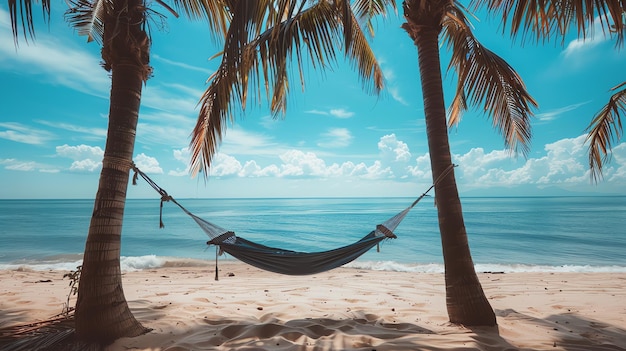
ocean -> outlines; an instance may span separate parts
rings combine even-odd
[[[626,272],[626,197],[470,197],[461,199],[471,252],[477,271],[526,272]],[[208,221],[235,232],[238,236],[270,246],[305,252],[323,251],[350,244],[411,204],[414,198],[296,198],[290,199],[177,199],[186,209]],[[0,200],[0,269],[14,269],[24,267],[39,270],[57,269],[74,270],[80,264],[93,206],[93,200]],[[154,268],[167,265],[193,265],[196,260],[215,261],[215,248],[205,245],[208,238],[195,222],[173,203],[165,203],[163,210],[164,228],[159,228],[159,199],[128,199],[126,206],[122,237],[122,269],[127,271]],[[395,231],[397,239],[383,241],[378,252],[374,248],[347,266],[369,269],[420,272],[444,272],[436,210],[432,197],[427,197],[417,204]],[[235,260],[223,256],[219,260]]]

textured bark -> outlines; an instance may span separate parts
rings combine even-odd
[[[485,295],[476,273],[472,259],[462,212],[462,208],[453,171],[441,178],[435,189],[435,198],[438,211],[438,219],[441,237],[445,269],[446,301],[450,322],[469,326],[487,325],[491,326],[496,325],[495,315]],[[425,119],[433,179],[438,179],[452,164],[448,135],[440,62],[438,39],[441,28],[439,20],[444,12],[442,5],[447,1],[431,1],[427,2],[413,1],[408,8],[405,1],[405,17],[408,21],[403,27],[412,38],[418,50],[418,57],[424,104]],[[425,12],[407,14],[407,10],[426,8]]]
[[[110,69],[112,78],[108,131],[101,173],[83,259],[75,315],[77,337],[82,340],[107,344],[121,337],[130,337],[140,335],[148,331],[133,317],[125,298],[122,286],[120,263],[122,225],[130,170],[136,134],[142,87],[149,71],[147,52],[149,43],[145,40],[146,35],[142,28],[143,18],[143,7],[141,1],[129,0],[115,6],[123,9],[117,16],[119,21],[117,26],[109,25],[105,27],[103,54],[105,68]]]

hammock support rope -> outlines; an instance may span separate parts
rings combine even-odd
[[[377,225],[375,229],[356,242],[342,247],[326,251],[316,252],[300,252],[271,247],[250,241],[238,236],[233,232],[201,218],[193,214],[179,203],[132,163],[132,168],[135,173],[133,177],[133,185],[135,185],[139,175],[155,190],[161,195],[160,212],[160,227],[163,228],[162,211],[164,202],[172,202],[193,219],[197,224],[210,238],[206,245],[216,245],[216,263],[215,280],[218,280],[218,256],[225,252],[246,263],[261,269],[281,274],[294,275],[310,275],[330,270],[344,265],[354,260],[384,240],[398,238],[393,232],[413,207],[423,198],[446,176],[450,173],[456,165],[450,164],[427,190],[406,208],[386,221]]]

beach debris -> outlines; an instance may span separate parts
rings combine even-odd
[[[70,291],[68,294],[66,302],[64,305],[62,312],[68,318],[70,311],[71,313],[75,308],[70,306],[70,301],[71,297],[77,295],[78,291],[78,284],[80,280],[80,276],[83,265],[77,266],[76,271],[71,271],[63,275],[63,279],[69,278],[70,282],[69,281]]]

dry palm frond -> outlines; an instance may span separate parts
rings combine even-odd
[[[525,157],[528,153],[531,136],[531,126],[532,108],[538,105],[527,91],[522,79],[507,62],[483,46],[473,35],[466,18],[458,7],[454,12],[450,12],[444,21],[443,30],[444,39],[452,55],[449,69],[453,68],[457,71],[458,79],[456,93],[449,111],[449,125],[454,125],[459,122],[461,112],[466,109],[468,103],[472,105],[483,104],[483,109],[492,120],[495,128],[503,134],[507,148],[515,152],[521,152]]]
[[[373,18],[379,15],[384,16],[386,15],[387,9],[390,6],[397,15],[397,6],[394,0],[356,0],[353,4],[353,11],[355,15],[359,22],[364,22],[370,36],[374,36],[374,29],[372,21]]]
[[[598,1],[576,0],[542,1],[538,0],[526,1],[492,0],[473,0],[473,8],[485,7],[491,13],[500,17],[505,24],[510,21],[511,34],[515,37],[519,32],[523,35],[534,33],[536,41],[548,40],[555,36],[565,40],[565,36],[572,25],[576,27],[579,36],[586,37],[597,16],[600,22],[601,27],[605,33],[611,33],[616,35],[618,47],[623,44],[625,31],[626,31],[624,13],[626,9],[626,3],[621,0],[606,0]]]
[[[105,349],[101,344],[89,344],[76,340],[75,334],[73,313],[63,313],[53,316],[46,320],[33,323],[12,326],[0,328],[0,345],[3,351],[56,351],[60,350],[69,351],[97,351]]]
[[[19,27],[21,22],[21,24],[23,35],[27,41],[30,36],[31,40],[35,38],[34,20],[33,16],[33,0],[8,0],[8,8],[10,16],[10,21],[15,45],[17,46],[19,35]],[[43,13],[44,21],[49,21],[50,15],[50,0],[41,0],[41,5],[43,9]],[[34,2],[40,2],[36,0]]]
[[[95,41],[101,45],[103,41],[105,20],[106,18],[106,13],[110,13],[112,11],[113,3],[109,0],[97,0],[93,1],[87,0],[67,0],[70,7],[66,12],[66,19],[72,26],[76,28],[79,35],[87,36],[87,42]]]
[[[229,1],[223,0],[172,0],[174,7],[182,11],[191,19],[203,19],[207,21],[211,34],[221,38],[227,33],[228,28],[228,24],[231,19],[231,15],[228,9],[228,5]]]
[[[591,172],[592,181],[596,182],[602,178],[602,174],[603,164],[607,163],[610,159],[610,154],[613,143],[620,140],[623,130],[621,120],[621,115],[626,113],[626,82],[624,82],[610,90],[617,91],[610,97],[609,101],[594,117],[587,129],[588,133],[586,141],[590,143],[589,150],[589,165]]]

